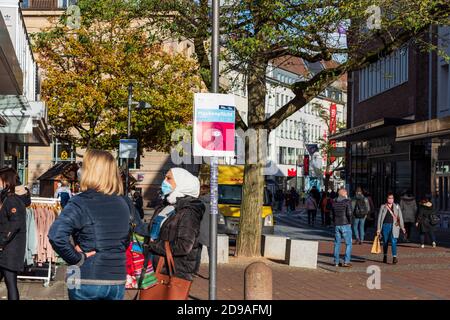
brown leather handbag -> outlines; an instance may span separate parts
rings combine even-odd
[[[157,284],[147,289],[143,289],[139,291],[139,300],[187,300],[188,298],[192,281],[185,280],[174,276],[175,272],[175,265],[169,242],[165,241],[166,260],[163,256],[159,258],[156,270],[155,275],[158,280]],[[161,272],[165,262],[167,259],[167,268],[169,275],[162,274]]]

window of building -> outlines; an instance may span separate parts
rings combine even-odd
[[[360,78],[359,81],[359,95],[360,101],[362,101],[400,85],[408,81],[408,56],[409,50],[407,46],[406,46],[396,51],[387,57],[385,57],[363,69],[359,73]]]
[[[287,164],[287,148],[285,147],[279,147],[279,154],[278,163],[281,164]]]

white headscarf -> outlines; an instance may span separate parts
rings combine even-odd
[[[200,188],[200,184],[199,179],[186,170],[182,168],[172,168],[171,171],[173,175],[176,184],[176,188],[168,195],[167,200],[170,204],[175,204],[178,198],[186,196],[190,196],[195,198],[199,198]]]

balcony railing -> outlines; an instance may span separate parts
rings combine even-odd
[[[62,10],[73,4],[76,4],[77,1],[73,0],[24,0],[21,5],[22,9],[27,10]]]

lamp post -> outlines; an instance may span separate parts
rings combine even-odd
[[[211,175],[210,179],[211,201],[210,230],[210,253],[209,260],[210,258],[209,269],[209,300],[216,300],[217,288],[216,284],[217,280],[216,278],[217,274],[217,236],[218,198],[218,157],[211,157]],[[219,93],[219,13],[220,7],[219,0],[212,0],[212,67],[211,69],[212,73],[212,93]]]
[[[128,101],[127,105],[128,109],[127,124],[127,139],[131,139],[131,123],[132,111],[132,107],[134,104],[138,105],[137,109],[149,109],[152,107],[147,103],[142,101],[136,102],[133,101],[133,85],[131,82],[128,86]],[[125,173],[126,174],[125,181],[125,195],[128,196],[129,186],[128,188],[129,182],[129,158],[126,158],[126,168]]]

